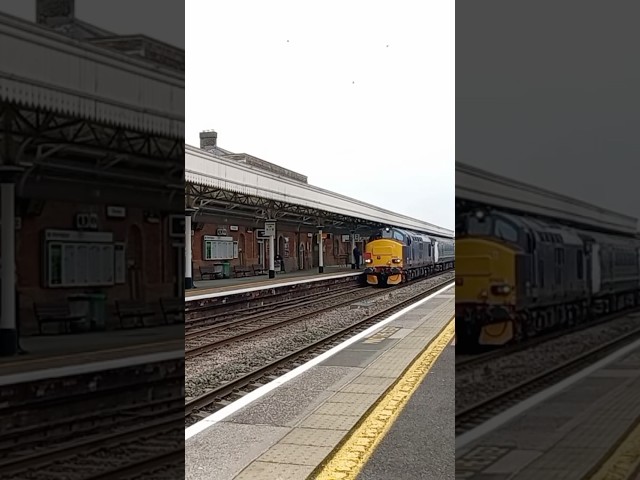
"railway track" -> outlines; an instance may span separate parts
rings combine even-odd
[[[184,407],[184,359],[179,358],[159,361],[155,363],[76,374],[57,378],[39,378],[3,388],[3,400],[0,406],[0,422],[3,426],[0,433],[0,475],[2,479],[52,480],[97,478],[113,469],[133,464],[164,451],[167,456],[171,449],[182,445],[182,422]]]
[[[469,431],[509,408],[539,392],[559,382],[640,337],[640,329],[636,329],[604,344],[594,348],[572,359],[510,387],[473,405],[456,412],[456,423],[455,430],[457,436]]]
[[[190,338],[189,335],[197,336],[199,332],[204,332],[208,331],[208,325],[215,327],[220,324],[228,321],[232,321],[234,317],[259,316],[267,309],[274,308],[290,308],[300,303],[301,300],[310,300],[326,297],[328,293],[325,291],[316,292],[310,293],[302,298],[298,297],[285,300],[278,300],[278,298],[287,294],[283,293],[268,298],[269,303],[261,303],[257,305],[242,308],[229,311],[223,311],[229,308],[230,304],[225,304],[213,306],[197,307],[189,307],[187,304],[187,314],[201,314],[196,318],[186,319],[185,330],[187,332],[185,339]],[[353,285],[346,285],[331,291],[335,294],[343,294],[369,288],[367,286]],[[246,298],[232,304],[246,303]]]
[[[324,295],[319,299],[309,300],[282,307],[278,307],[236,320],[225,322],[185,334],[185,358],[192,358],[196,356],[221,347],[230,343],[295,323],[324,312],[370,298],[380,296],[414,284],[410,283],[384,290],[367,288],[359,288],[338,293],[328,296]]]
[[[278,358],[267,364],[220,386],[211,389],[197,397],[188,399],[185,405],[185,421],[187,425],[193,423],[197,420],[195,414],[202,412],[210,413],[216,411],[248,393],[268,383],[275,378],[317,356],[352,336],[411,304],[431,294],[444,286],[452,283],[454,279],[448,279],[420,293],[402,301],[382,311],[364,318],[356,323],[324,337],[291,353]]]
[[[500,358],[530,349],[550,341],[566,335],[586,330],[606,323],[621,317],[621,315],[627,316],[640,315],[640,308],[636,308],[625,311],[613,313],[602,317],[594,321],[582,323],[572,328],[554,331],[531,339],[519,344],[509,345],[505,347],[499,347],[485,353],[471,355],[461,354],[456,359],[455,368],[457,373],[461,373],[477,367],[481,365]]]
[[[162,457],[180,452],[184,456],[184,450],[180,450],[183,432],[181,418],[177,413],[174,418],[148,421],[141,425],[115,432],[100,434],[65,443],[61,446],[0,462],[0,470],[3,474],[3,478],[8,480],[38,476],[44,478],[84,479],[89,478],[122,478],[113,477],[113,473],[127,469],[140,468],[140,464],[145,465],[162,450]],[[164,439],[169,435],[175,440],[168,442]]]

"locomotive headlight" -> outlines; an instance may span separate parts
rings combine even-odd
[[[396,263],[400,263],[401,261],[401,259],[395,258],[391,260],[393,261],[391,262]]]
[[[506,295],[510,294],[512,290],[511,286],[504,284],[500,284],[502,285],[492,285],[491,290],[492,294],[497,295]]]
[[[370,264],[368,263],[372,263],[372,260],[370,258],[366,258],[368,259],[365,259],[365,263]]]

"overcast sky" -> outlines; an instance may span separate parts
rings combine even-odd
[[[640,155],[640,64],[637,59],[640,31],[637,26],[640,10],[638,2],[531,2],[465,2],[456,11],[458,37],[456,42],[457,96],[456,154],[457,160],[590,202],[618,212],[640,217],[640,176],[638,170]]]
[[[455,3],[438,1],[373,2],[221,1],[189,0],[186,4],[186,143],[199,147],[199,131],[209,129],[218,131],[218,145],[234,152],[250,154],[309,176],[309,183],[453,230],[454,225],[455,71]]]

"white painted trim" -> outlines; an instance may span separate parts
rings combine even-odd
[[[44,379],[55,378],[84,374],[139,365],[142,364],[159,362],[168,360],[184,358],[184,350],[176,350],[170,352],[156,353],[131,357],[127,357],[110,360],[94,362],[80,365],[73,365],[32,371],[8,375],[0,376],[0,386],[17,384],[36,381]],[[82,355],[81,351],[78,355]]]
[[[185,296],[185,302],[219,297],[223,296],[234,295],[256,291],[258,290],[271,289],[282,287],[319,281],[346,277],[351,276],[361,275],[362,271],[354,273],[349,273],[330,275],[323,275],[309,279],[295,280],[274,284],[266,284],[254,287],[241,288],[236,290],[230,290],[222,291],[199,295],[189,296]]]
[[[185,441],[221,421],[273,390],[298,376],[354,343],[371,334],[382,327],[395,320],[454,286],[454,282],[451,283],[432,294],[381,321],[315,358],[280,377],[265,385],[251,392],[234,402],[185,429]]]
[[[552,397],[579,381],[636,349],[640,348],[640,340],[637,340],[599,361],[562,381],[532,396],[492,418],[481,425],[457,437],[456,438],[456,449],[464,447],[474,441],[489,433],[522,414],[523,412]]]

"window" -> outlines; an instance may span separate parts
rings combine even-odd
[[[517,243],[518,239],[518,232],[516,228],[511,224],[503,220],[497,219],[495,226],[495,235],[499,238],[503,239],[510,242]]]
[[[470,217],[467,225],[468,229],[468,233],[472,235],[488,236],[491,234],[493,223],[490,218],[486,218],[481,221],[474,217]]]
[[[393,233],[393,237],[394,239],[404,243],[404,235],[401,233],[397,231],[394,231]]]
[[[238,258],[238,241],[233,241],[233,237],[204,236],[204,245],[203,252],[204,260],[228,260]]]
[[[555,248],[555,261],[554,278],[556,286],[562,284],[562,272],[564,264],[564,249],[560,248]]]
[[[581,280],[582,278],[583,280],[584,270],[583,272],[584,267],[583,262],[583,255],[581,250],[577,251],[577,278]]]

